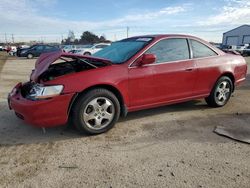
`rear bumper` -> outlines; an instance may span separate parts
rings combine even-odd
[[[20,90],[21,85],[17,85],[16,91],[14,94],[10,94],[8,98],[9,107],[14,110],[17,116],[18,117],[23,120],[27,123],[37,127],[42,127],[46,128],[49,127],[53,127],[66,124],[68,120],[68,108],[70,104],[71,100],[74,95],[75,94],[71,94],[61,95],[50,99],[38,101],[33,101],[26,99],[21,95]]]

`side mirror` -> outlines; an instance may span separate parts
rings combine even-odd
[[[141,65],[146,65],[154,63],[156,60],[156,56],[153,54],[145,54],[142,56]]]

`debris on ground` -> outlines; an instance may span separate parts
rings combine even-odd
[[[75,166],[59,166],[59,168],[71,169],[75,169],[79,167]]]
[[[249,126],[243,125],[235,125],[233,126],[217,126],[214,131],[216,134],[230,138],[237,141],[245,143],[250,144],[250,124]]]

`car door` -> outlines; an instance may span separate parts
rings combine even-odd
[[[144,53],[156,55],[157,61],[153,64],[140,67],[140,66],[129,69],[129,87],[131,102],[132,106],[157,104],[169,102],[171,101],[184,99],[192,96],[193,92],[194,83],[196,78],[196,69],[194,63],[190,58],[190,54],[187,39],[183,38],[173,38],[169,39],[165,39],[160,41]]]
[[[128,73],[128,81],[129,101],[129,106],[132,107],[139,107],[147,105],[153,103],[154,95],[155,95],[154,88],[154,67],[152,66],[133,66],[135,67],[130,67]]]
[[[53,46],[45,46],[44,51],[44,53],[53,52],[59,50],[59,49]]]
[[[37,46],[35,49],[34,54],[36,57],[40,56],[44,51],[44,47],[42,44],[41,46]]]
[[[202,95],[210,93],[212,88],[214,85],[217,79],[220,75],[220,71],[221,61],[218,57],[218,54],[205,44],[196,40],[192,39],[189,39],[190,45],[191,49],[192,47],[193,60],[196,66],[197,70],[197,80],[194,87],[194,95]]]

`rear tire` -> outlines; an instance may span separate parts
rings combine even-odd
[[[223,76],[217,81],[210,94],[207,98],[205,98],[206,101],[209,106],[214,107],[222,107],[225,105],[226,105],[230,98],[233,90],[233,85],[232,81],[229,77],[225,76]]]
[[[116,96],[110,91],[105,89],[100,88],[98,89],[94,89],[82,95],[75,103],[72,109],[71,117],[71,121],[80,133],[86,133],[91,135],[104,133],[113,128],[115,124],[119,118],[120,114],[120,105],[118,100]]]

